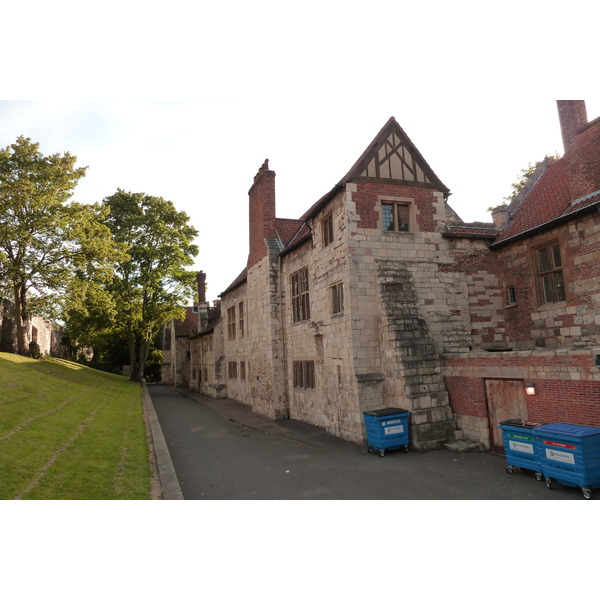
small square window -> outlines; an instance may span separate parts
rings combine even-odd
[[[293,366],[294,387],[301,389],[314,389],[315,384],[314,361],[294,361]]]
[[[331,286],[331,298],[332,314],[338,314],[344,312],[344,292],[343,283],[339,283]]]
[[[382,208],[383,227],[384,231],[410,232],[410,206],[408,203],[392,202],[382,202],[381,206]]]
[[[516,294],[515,287],[510,285],[507,289],[507,296],[508,304],[516,304]]]

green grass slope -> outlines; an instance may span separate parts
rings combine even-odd
[[[101,372],[64,360],[48,358],[39,361],[0,352],[0,499],[150,499],[151,473],[148,446],[143,415],[141,385],[120,376]]]

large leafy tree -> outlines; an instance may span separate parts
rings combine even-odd
[[[124,331],[128,341],[132,380],[140,380],[144,375],[144,369],[152,343],[165,322],[172,318],[183,318],[186,305],[194,294],[195,274],[185,268],[193,264],[198,248],[193,242],[198,233],[189,223],[189,218],[186,213],[177,211],[172,202],[142,193],[131,193],[119,189],[115,194],[104,199],[103,204],[110,212],[104,221],[111,231],[115,242],[122,245],[128,256],[127,260],[120,260],[116,264],[110,289],[115,305],[117,322]]]
[[[75,167],[76,157],[68,153],[45,156],[39,151],[39,145],[20,135],[15,143],[0,151],[0,285],[13,301],[17,333],[17,352],[27,354],[25,323],[32,312],[46,313],[58,304],[78,271],[101,270],[105,260],[112,253],[112,243],[109,230],[101,223],[104,208],[99,205],[83,205],[69,200],[78,182],[85,174],[87,167]]]

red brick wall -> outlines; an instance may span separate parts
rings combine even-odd
[[[547,380],[536,382],[536,396],[532,397],[528,403],[529,419],[540,422],[565,422],[584,425],[600,426],[600,382],[591,381],[587,382]]]
[[[248,267],[251,267],[267,255],[267,250],[265,238],[276,238],[275,172],[268,169],[268,161],[264,162],[254,179],[254,183],[249,192],[249,252]]]
[[[449,396],[450,405],[453,413],[463,415],[487,418],[487,412],[485,395],[484,380],[481,378],[456,376],[458,377],[445,377],[444,379]]]
[[[564,353],[558,352],[502,353],[464,355],[453,357],[447,354],[443,360],[443,370],[451,407],[455,414],[482,417],[488,417],[485,393],[485,379],[511,379],[535,382],[536,395],[527,397],[528,419],[540,422],[566,422],[600,427],[600,369],[594,365],[592,352],[580,352]]]
[[[359,227],[378,229],[380,217],[380,211],[376,210],[379,196],[385,196],[413,198],[417,211],[416,215],[419,231],[424,232],[431,232],[435,230],[435,224],[434,220],[435,208],[434,203],[438,201],[433,195],[434,190],[426,188],[420,188],[397,185],[393,184],[368,181],[358,181],[357,190],[353,195],[353,199],[356,204],[356,210],[360,218]]]

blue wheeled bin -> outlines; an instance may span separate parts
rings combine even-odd
[[[507,465],[506,469],[508,473],[513,473],[514,467],[533,471],[537,480],[541,481],[543,477],[542,472],[539,454],[536,450],[536,438],[533,429],[543,424],[536,422],[528,421],[520,419],[510,419],[500,422],[499,427],[502,431],[503,441],[506,457]]]
[[[378,450],[380,456],[384,458],[386,450],[391,450],[403,448],[408,452],[409,446],[409,422],[410,412],[406,410],[397,408],[386,408],[377,410],[367,411],[363,412],[367,434],[368,446],[368,452],[371,453]]]
[[[540,425],[534,429],[537,440],[537,450],[539,454],[543,475],[546,480],[547,487],[551,489],[553,481],[572,487],[580,487],[586,499],[590,499],[592,495],[592,489],[600,487],[600,428],[562,423]]]

